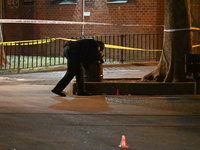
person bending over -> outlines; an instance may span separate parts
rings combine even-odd
[[[91,95],[90,93],[85,91],[85,88],[83,74],[83,68],[84,66],[85,70],[89,70],[90,66],[91,65],[95,62],[97,61],[101,61],[102,57],[102,52],[104,48],[104,43],[100,41],[97,41],[93,39],[83,39],[81,40],[75,41],[71,41],[67,42],[64,46],[64,56],[66,57],[67,61],[67,71],[63,78],[62,78],[52,90],[52,92],[60,96],[66,96],[66,93],[63,91],[73,78],[76,77],[77,87],[77,95],[82,96]]]

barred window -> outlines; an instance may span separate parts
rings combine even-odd
[[[198,0],[191,0],[191,5],[190,3],[191,9],[191,13],[192,21],[192,25],[195,27],[200,27],[200,6],[199,8],[200,4],[200,1]]]
[[[51,3],[54,4],[77,4],[77,0],[51,0]]]
[[[34,0],[24,0],[22,1],[24,5],[33,5],[34,4]]]
[[[94,2],[95,4],[94,0],[85,0],[85,7],[94,7]]]

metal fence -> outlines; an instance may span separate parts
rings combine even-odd
[[[6,65],[0,67],[0,70],[7,70],[19,73],[21,70],[26,69],[28,70],[42,68],[50,68],[51,66],[66,65],[66,60],[63,56],[63,46],[67,41],[60,39],[54,40],[56,39],[41,39],[43,40],[24,41],[20,42],[6,43],[3,47],[5,52],[5,56],[7,61]],[[126,63],[135,62],[154,61],[159,60],[161,52],[156,51],[152,51],[138,50],[140,49],[153,50],[162,49],[163,34],[135,34],[133,35],[118,35],[100,36],[96,36],[84,37],[85,38],[91,38],[102,41],[106,44],[136,48],[140,48],[137,50],[130,50],[111,48],[105,48],[104,52],[105,56],[104,57],[105,63]],[[72,38],[77,39],[83,39],[83,37],[74,37]]]
[[[192,34],[192,39],[193,37],[192,44],[194,45],[198,45],[198,46],[194,48],[193,46],[192,53],[195,54],[200,54],[200,45],[199,47],[200,43],[200,31],[193,31]]]

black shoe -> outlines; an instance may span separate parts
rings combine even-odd
[[[77,92],[76,95],[81,96],[90,96],[91,94],[91,93],[84,91],[80,91],[82,92]]]
[[[58,95],[62,97],[66,97],[66,93],[64,91],[52,90],[53,93]]]

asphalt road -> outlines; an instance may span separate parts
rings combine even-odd
[[[0,149],[3,150],[90,150],[118,150],[122,135],[125,135],[127,144],[131,150],[199,150],[200,146],[200,95],[153,96],[141,95],[143,96],[131,95],[109,95],[83,96],[69,95],[65,98],[54,95],[50,90],[65,72],[55,72],[53,73],[32,74],[4,75],[0,75]],[[116,73],[115,70],[119,72],[120,68],[114,70],[110,70],[111,74]],[[136,73],[135,76],[142,76]],[[125,71],[122,71],[125,77]]]

